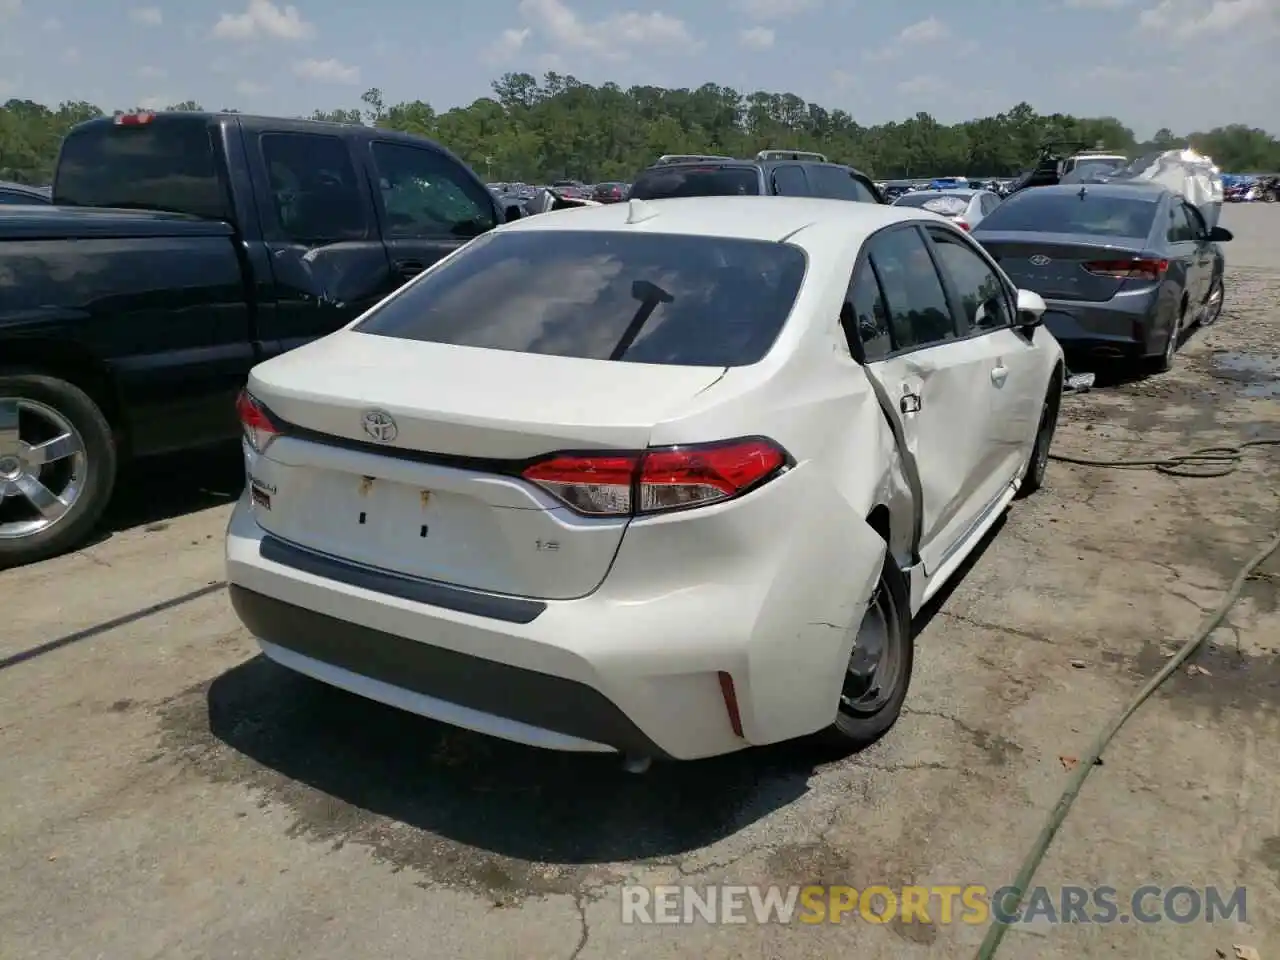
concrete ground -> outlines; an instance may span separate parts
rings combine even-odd
[[[967,924],[643,926],[621,924],[620,883],[988,884],[1010,881],[1067,779],[1066,766],[1213,604],[1240,564],[1280,525],[1280,450],[1252,455],[1234,478],[1207,481],[1053,464],[1046,489],[1018,505],[921,630],[915,678],[902,722],[876,747],[842,762],[818,763],[793,746],[626,776],[611,761],[537,752],[461,733],[325,689],[264,662],[232,614],[222,589],[221,535],[238,481],[236,457],[195,461],[128,482],[108,537],[72,556],[0,574],[0,954],[7,959],[448,957],[482,960],[855,957],[859,959],[969,956],[983,931]],[[1130,721],[1088,783],[1036,879],[1047,885],[1247,887],[1247,922],[1034,926],[1011,930],[1001,956],[1023,960],[1088,957],[1218,958],[1244,943],[1273,958],[1280,949],[1280,596],[1280,556],[1268,564],[1197,662],[1206,672],[1178,675]],[[1280,433],[1280,207],[1231,207],[1227,310],[1217,327],[1192,334],[1173,374],[1107,386],[1066,401],[1056,450],[1103,458],[1156,454]]]

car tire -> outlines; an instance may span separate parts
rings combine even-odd
[[[93,532],[111,498],[117,474],[117,449],[113,431],[97,403],[79,387],[63,379],[32,370],[0,368],[0,432],[16,418],[29,429],[22,439],[29,444],[65,434],[73,437],[74,452],[43,466],[35,465],[15,451],[0,446],[0,490],[9,495],[0,500],[0,570],[46,559],[80,546]],[[66,510],[50,522],[41,518],[32,501],[18,489],[30,489],[33,478],[46,490],[70,502]]]
[[[1052,442],[1057,426],[1063,389],[1062,375],[1058,371],[1045,397],[1033,447],[1017,493],[1019,499],[1028,497],[1038,491],[1043,485],[1047,470]]]
[[[891,674],[877,696],[859,702],[852,697],[851,684],[855,684],[854,661],[859,652],[856,642],[851,655],[835,721],[817,736],[822,747],[846,754],[864,748],[878,740],[893,726],[899,717],[909,688],[914,658],[914,639],[912,631],[907,580],[887,550],[882,571],[865,614],[857,629],[860,637],[873,617],[883,629],[886,650],[895,660],[890,666]]]
[[[1200,322],[1200,327],[1207,327],[1213,325],[1220,317],[1224,306],[1225,290],[1223,277],[1219,275],[1213,281],[1206,301],[1204,314]]]
[[[1167,373],[1173,368],[1180,339],[1183,330],[1186,310],[1185,306],[1177,316],[1170,332],[1163,352],[1149,361],[1152,373]]]

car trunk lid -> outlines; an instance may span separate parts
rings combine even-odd
[[[1086,265],[1113,264],[1138,258],[1143,250],[1140,242],[1131,243],[1113,238],[1097,241],[1067,234],[1024,232],[987,232],[980,229],[975,236],[1017,286],[1036,292],[1045,298],[1093,302],[1108,301],[1120,291],[1126,280],[1114,270],[1091,272]]]
[[[447,345],[344,332],[280,357],[254,371],[248,389],[282,424],[284,432],[253,462],[251,480],[258,522],[266,531],[297,545],[366,566],[482,591],[549,599],[569,599],[591,593],[607,574],[626,526],[627,517],[582,517],[518,475],[523,464],[559,450],[634,450],[646,447],[653,428],[723,376],[724,369],[601,361]]]

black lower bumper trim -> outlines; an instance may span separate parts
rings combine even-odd
[[[549,731],[611,746],[626,753],[666,760],[669,756],[646,736],[614,703],[592,687],[573,681],[434,646],[334,618],[266,596],[233,584],[228,588],[232,604],[241,621],[256,637],[304,656],[391,685],[482,712]]]
[[[291,568],[367,590],[465,613],[520,624],[530,623],[546,610],[548,604],[538,600],[489,594],[437,582],[417,579],[386,571],[370,569],[300,548],[269,535],[262,538],[258,553],[262,558]]]

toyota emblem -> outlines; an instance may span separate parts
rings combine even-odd
[[[374,440],[381,443],[387,443],[393,441],[398,433],[397,424],[390,414],[381,410],[369,410],[363,414],[362,422],[365,433]]]
[[[1031,263],[1037,266],[1044,266],[1050,263],[1050,258],[1041,254],[1037,254],[1030,258],[1030,263]]]

